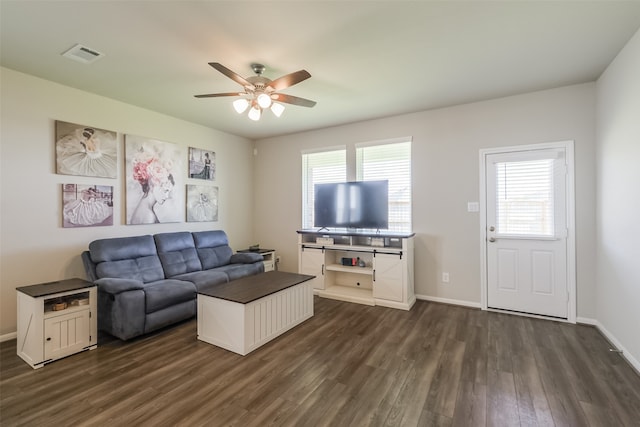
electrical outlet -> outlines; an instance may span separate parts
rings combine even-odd
[[[442,282],[445,283],[449,283],[450,281],[449,273],[447,272],[443,272],[442,275]]]

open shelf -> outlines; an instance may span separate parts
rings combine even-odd
[[[346,301],[368,305],[373,306],[375,305],[375,301],[373,297],[371,289],[365,289],[347,286],[332,285],[323,290],[318,290],[317,294],[322,297],[344,301]]]
[[[369,275],[373,275],[373,269],[370,267],[346,266],[339,264],[328,264],[325,268],[329,271],[333,271],[351,273],[356,274]]]

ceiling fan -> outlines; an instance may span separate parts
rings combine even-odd
[[[278,92],[312,77],[306,70],[300,70],[272,80],[262,76],[265,69],[264,65],[255,63],[250,65],[256,75],[245,78],[217,62],[212,62],[208,64],[242,86],[245,91],[222,93],[195,95],[196,98],[203,98],[233,96],[243,97],[232,102],[235,109],[240,115],[250,106],[248,117],[253,120],[259,120],[263,110],[269,108],[279,118],[284,110],[283,103],[307,107],[312,107],[316,105],[314,101]]]

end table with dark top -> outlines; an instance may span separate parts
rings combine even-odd
[[[17,354],[35,370],[52,361],[86,350],[91,350],[97,348],[97,286],[90,282],[77,278],[57,281],[16,288],[17,294]]]
[[[275,271],[246,277],[223,284],[203,288],[198,291],[197,326],[198,339],[244,356],[313,316],[313,288],[310,281],[315,276]]]

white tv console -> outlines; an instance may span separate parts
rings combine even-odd
[[[399,309],[410,310],[415,302],[413,257],[414,233],[392,233],[325,232],[312,230],[298,230],[299,255],[298,264],[298,273],[317,276],[312,281],[315,294],[322,297],[370,305],[377,305]],[[358,259],[364,262],[364,266],[342,264],[343,257],[347,264],[349,259]]]

